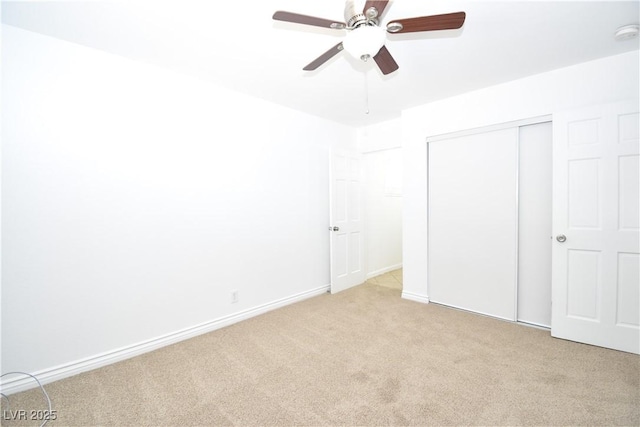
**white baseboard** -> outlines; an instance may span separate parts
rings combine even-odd
[[[402,263],[387,267],[368,273],[367,272],[366,278],[367,280],[380,275],[402,268],[403,264]]]
[[[405,299],[421,303],[429,304],[429,297],[426,295],[403,291],[401,296],[404,300]]]
[[[326,285],[321,287],[287,297],[249,309],[245,310],[172,333],[146,341],[129,346],[107,352],[66,364],[32,373],[43,384],[52,382],[124,360],[203,334],[210,332],[294,303],[326,293],[331,285]],[[3,394],[7,395],[38,387],[37,383],[30,377],[18,376],[5,378],[0,385]]]

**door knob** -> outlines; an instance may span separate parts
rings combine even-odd
[[[561,243],[565,242],[567,239],[565,235],[559,234],[561,235],[556,236],[556,240]]]
[[[332,231],[339,231],[339,227],[335,226],[333,227],[329,227],[329,230]]]

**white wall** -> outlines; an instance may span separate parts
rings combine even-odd
[[[402,150],[401,123],[400,118],[368,126],[360,129],[358,136],[365,174],[364,206],[366,231],[365,254],[365,262],[367,279],[402,267]]]
[[[403,214],[403,246],[404,286],[403,297],[424,302],[428,301],[427,286],[427,172],[426,137],[550,114],[562,110],[638,97],[639,87],[639,55],[634,51],[553,71],[468,93],[404,111],[402,117],[404,181]]]
[[[355,144],[357,131],[168,71],[3,25],[3,56],[2,261],[2,372],[17,370],[39,374],[46,380],[111,361],[193,333],[217,327],[263,309],[324,292],[329,284],[328,203],[329,145]],[[239,291],[239,303],[231,304],[231,290]]]

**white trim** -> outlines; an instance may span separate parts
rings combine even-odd
[[[467,136],[512,128],[518,128],[524,126],[552,121],[552,116],[551,114],[545,115],[502,123],[457,131],[444,134],[434,135],[427,138],[427,143]]]
[[[531,322],[527,322],[518,320],[516,323],[520,325],[521,325],[534,328],[539,329],[545,330],[550,332],[552,330],[551,329],[550,325],[544,325],[539,323]]]
[[[367,280],[392,271],[402,268],[402,263],[387,267],[368,273],[367,272],[366,278]]]
[[[95,369],[127,359],[222,328],[285,306],[316,296],[327,293],[331,285],[326,285],[303,292],[229,315],[152,339],[69,363],[32,373],[43,384],[49,383],[87,371]],[[37,387],[36,383],[30,378],[16,377],[16,379],[9,378],[1,383],[2,393],[11,394]]]
[[[427,192],[426,199],[427,205],[426,232],[426,264],[427,268],[426,275],[426,289],[427,293],[431,293],[430,269],[430,241],[431,213],[431,190],[430,185],[431,183],[429,178],[430,176],[430,154],[431,146],[427,140],[426,149],[426,184]]]
[[[429,297],[426,295],[410,292],[403,291],[401,297],[404,299],[413,301],[421,303],[427,304],[431,301],[429,301]]]
[[[506,321],[512,323],[519,323],[507,317],[499,316],[481,311],[472,310],[455,305],[441,302],[431,301],[435,304],[445,307],[451,308],[456,310],[463,311],[468,313],[481,315],[487,317],[501,320]]]
[[[514,270],[515,275],[513,284],[514,288],[514,302],[513,317],[512,321],[516,322],[518,318],[519,278],[520,243],[520,156],[521,134],[522,124],[517,129],[515,147],[515,217],[515,240],[514,244],[515,258],[515,266]]]
[[[367,150],[361,151],[361,154],[365,155],[387,151],[399,149],[402,149],[402,145],[400,143],[399,145],[391,147],[381,148],[376,148],[371,150]]]

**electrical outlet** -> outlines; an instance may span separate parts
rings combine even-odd
[[[233,290],[232,292],[231,290],[231,302],[232,304],[240,302],[239,301],[239,297],[238,292],[237,290]]]

